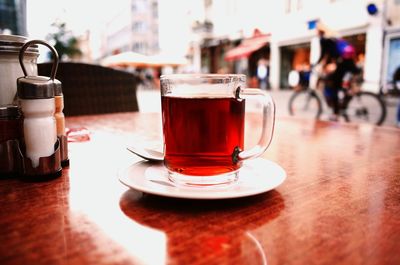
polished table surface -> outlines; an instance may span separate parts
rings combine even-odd
[[[139,142],[157,146],[162,140],[160,114],[122,113],[101,115],[73,117],[67,118],[67,126],[71,128],[86,127],[90,132],[90,141],[69,143],[70,167],[64,169],[61,178],[40,182],[9,178],[0,180],[0,264],[400,264],[400,130],[387,128],[281,118],[277,120],[274,140],[263,157],[281,165],[287,172],[287,180],[274,190],[259,195],[237,199],[201,201],[167,198],[142,193],[128,188],[118,181],[118,172],[141,159],[125,150],[127,145]],[[246,122],[246,146],[252,145],[258,136],[256,116],[248,115]]]

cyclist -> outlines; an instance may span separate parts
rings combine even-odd
[[[395,92],[395,93],[399,93],[400,89],[400,64],[394,72],[393,77],[393,85]]]
[[[320,41],[321,51],[320,56],[317,62],[321,67],[321,71],[320,76],[324,82],[324,95],[327,103],[333,110],[332,120],[337,120],[340,109],[338,93],[343,86],[344,81],[350,81],[345,79],[352,75],[360,73],[360,69],[355,65],[355,50],[353,46],[343,39],[333,38],[329,38],[325,36],[325,30],[322,26],[317,28]]]

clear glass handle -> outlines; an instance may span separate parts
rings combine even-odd
[[[261,135],[257,145],[248,150],[244,150],[238,153],[238,160],[244,160],[254,158],[259,156],[263,154],[269,146],[272,140],[275,122],[275,104],[272,98],[269,94],[262,90],[255,88],[238,88],[236,96],[241,99],[255,99],[263,104],[263,118]]]

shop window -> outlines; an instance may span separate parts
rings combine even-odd
[[[131,8],[132,12],[137,13],[143,13],[147,11],[147,4],[146,0],[133,0],[131,6]]]
[[[303,9],[303,0],[297,0],[297,10],[299,10]]]
[[[141,53],[146,53],[147,47],[147,43],[143,42],[135,42],[134,44],[133,42],[132,49],[133,51]]]
[[[136,21],[138,22],[134,22],[132,26],[132,31],[135,32],[146,32],[147,30],[147,24],[145,22],[141,21]]]
[[[285,13],[289,13],[293,10],[291,9],[292,7],[292,0],[286,0],[285,3]]]
[[[387,73],[386,78],[387,82],[391,82],[393,79],[394,75],[396,71],[399,71],[400,67],[400,37],[396,38],[394,38],[390,40],[388,50],[389,48],[389,54],[387,64]]]
[[[286,0],[285,3],[285,13],[291,13],[303,9],[303,0]]]
[[[152,11],[153,17],[157,18],[158,16],[158,4],[157,2],[153,2],[152,5]]]

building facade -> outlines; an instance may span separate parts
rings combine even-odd
[[[395,88],[395,87],[400,88],[400,82],[399,78],[400,68],[400,0],[388,1],[390,0],[386,1],[384,28],[384,47],[383,54],[382,81],[382,85],[385,90],[388,91]],[[397,82],[396,85],[393,83]],[[398,75],[395,77],[396,73]]]
[[[365,0],[292,0],[277,1],[269,0],[262,1],[248,0],[222,0],[216,1],[204,0],[204,20],[212,25],[212,32],[200,41],[201,51],[212,55],[206,60],[201,60],[202,68],[206,67],[212,73],[225,64],[223,63],[213,66],[225,56],[219,53],[225,53],[252,37],[252,33],[256,29],[270,36],[269,42],[263,48],[264,52],[257,50],[247,56],[228,64],[230,71],[239,72],[244,72],[250,76],[254,75],[255,62],[260,56],[268,60],[270,68],[269,81],[273,89],[288,88],[287,77],[290,70],[308,67],[315,61],[318,55],[318,43],[315,22],[320,20],[337,37],[345,38],[355,46],[357,55],[357,63],[363,67],[365,89],[377,91],[383,82],[382,76],[389,75],[396,62],[390,61],[391,56],[388,55],[387,47],[391,42],[394,47],[393,40],[397,39],[396,30],[399,26],[400,16],[400,0],[378,0],[372,1],[377,8],[376,14],[372,15],[367,12],[367,6],[372,2]],[[383,45],[386,39],[387,45]],[[215,61],[211,65],[210,61]],[[392,68],[388,69],[388,65]]]
[[[131,51],[148,55],[159,52],[158,16],[158,0],[131,0],[128,6],[125,8],[108,23],[104,33],[104,48],[103,55],[105,56],[127,51]]]

